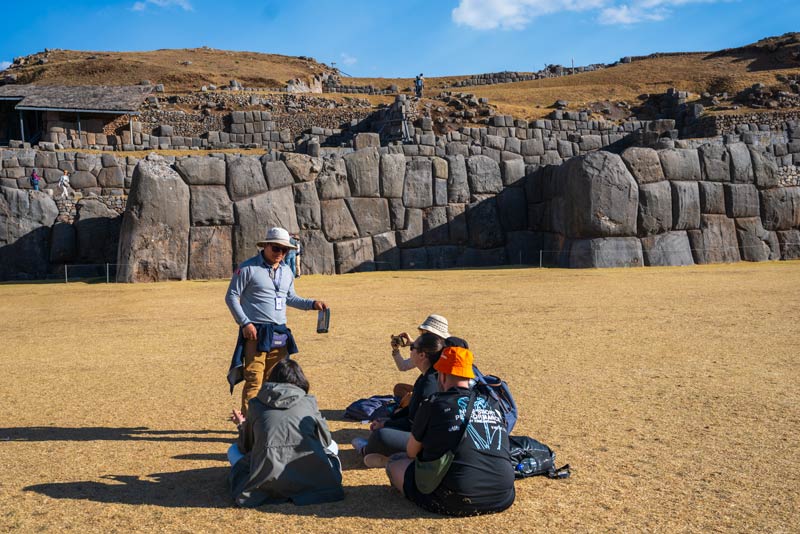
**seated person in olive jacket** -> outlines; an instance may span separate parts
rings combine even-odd
[[[277,364],[255,398],[250,401],[246,421],[235,410],[233,418],[239,425],[239,440],[229,451],[232,467],[228,480],[232,496],[238,506],[247,507],[290,501],[298,505],[336,501],[344,498],[341,468],[336,445],[332,440],[326,421],[320,413],[314,396],[308,395],[309,384],[299,365],[294,360],[284,359]]]
[[[421,373],[413,385],[411,398],[408,406],[394,413],[391,418],[373,422],[370,427],[372,431],[368,440],[363,438],[355,438],[352,443],[355,449],[364,456],[364,462],[369,467],[381,467],[385,466],[389,456],[395,453],[405,451],[413,422],[418,409],[423,400],[438,391],[436,372],[433,366],[439,358],[445,341],[440,337],[431,333],[423,333],[410,346],[410,354],[412,360]]]

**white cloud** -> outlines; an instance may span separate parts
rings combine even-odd
[[[533,19],[539,16],[562,12],[596,11],[598,23],[609,25],[629,25],[643,22],[663,20],[671,15],[674,7],[695,3],[714,3],[725,2],[731,0],[460,0],[459,4],[452,12],[452,19],[456,24],[480,30],[502,29],[507,30],[521,30],[530,24]]]
[[[602,24],[609,25],[623,24],[628,25],[644,22],[664,20],[672,14],[671,8],[694,3],[715,3],[728,0],[628,0],[607,7],[601,10],[597,20]]]
[[[159,8],[177,7],[186,11],[192,11],[193,8],[189,0],[144,0],[135,2],[130,9],[136,11],[144,11],[150,6],[161,7]]]
[[[342,53],[340,54],[341,58],[341,63],[347,66],[353,65],[357,63],[357,58],[350,55],[346,53]]]
[[[452,19],[458,24],[481,30],[502,29],[520,30],[529,24],[534,17],[564,11],[581,11],[600,8],[607,4],[607,0],[460,0],[459,4],[452,12]]]
[[[0,71],[4,70],[11,66],[12,63],[7,61],[0,61]]]

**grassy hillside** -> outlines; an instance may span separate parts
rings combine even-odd
[[[296,78],[307,79],[315,74],[323,72],[329,68],[311,59],[270,54],[218,50],[207,48],[188,49],[166,49],[142,52],[104,52],[53,50],[46,53],[46,64],[37,64],[39,58],[45,58],[44,53],[39,53],[33,63],[11,71],[17,73],[19,83],[32,83],[44,85],[133,85],[145,80],[164,84],[167,92],[180,92],[197,90],[203,85],[227,85],[231,79],[236,79],[246,86],[259,87],[276,87],[285,85],[288,80]]]

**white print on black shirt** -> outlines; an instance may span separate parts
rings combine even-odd
[[[477,450],[488,450],[492,449],[496,438],[496,444],[495,449],[500,451],[502,443],[502,433],[506,431],[503,421],[502,414],[497,410],[492,408],[484,397],[478,397],[475,401],[470,419],[466,431],[472,440]],[[458,418],[463,421],[469,399],[468,397],[463,397],[458,400],[459,408],[459,414]]]

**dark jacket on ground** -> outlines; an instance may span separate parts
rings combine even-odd
[[[229,477],[229,485],[236,504],[245,507],[254,507],[263,504],[291,501],[299,505],[336,501],[344,498],[340,461],[337,457],[325,449],[331,442],[331,436],[325,420],[319,412],[315,398],[293,384],[264,383],[257,397],[250,401],[247,420],[240,433],[238,446],[246,455],[232,467]]]

